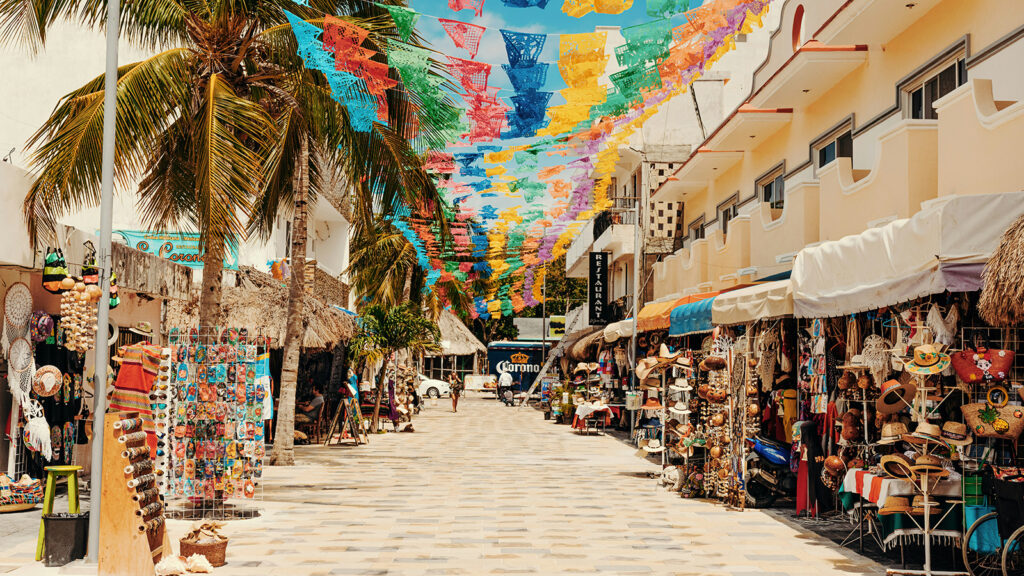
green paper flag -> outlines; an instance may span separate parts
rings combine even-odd
[[[420,14],[408,8],[401,6],[386,5],[375,2],[377,6],[388,10],[403,41],[408,41],[413,30],[420,16]]]

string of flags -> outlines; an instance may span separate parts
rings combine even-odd
[[[487,280],[485,293],[474,295],[473,317],[501,317],[540,303],[545,264],[563,255],[589,218],[610,206],[609,193],[619,149],[666,100],[681,93],[735,45],[735,37],[761,26],[768,0],[646,0],[646,13],[654,20],[622,29],[623,45],[609,47],[607,32],[556,35],[559,60],[547,63],[540,59],[551,35],[500,29],[508,62],[492,63],[477,60],[482,39],[491,29],[475,23],[435,16],[459,54],[438,55],[409,41],[422,14],[405,7],[373,3],[391,15],[398,38],[367,47],[368,31],[343,18],[326,15],[321,27],[286,13],[305,67],[325,74],[334,99],[347,109],[354,130],[368,131],[389,121],[388,90],[405,90],[413,97],[421,123],[430,123],[423,166],[435,177],[452,225],[445,235],[430,215],[407,208],[386,218],[412,245],[429,289],[439,282],[458,282],[468,286],[476,280]],[[562,11],[577,18],[590,13],[619,14],[633,6],[633,0],[563,0]],[[448,8],[458,14],[482,16],[485,0],[447,0]],[[513,89],[508,97],[492,84],[494,64],[499,64]],[[500,0],[505,6],[544,9],[549,0]],[[567,87],[556,92],[545,90],[552,63]],[[437,74],[439,64],[450,78]],[[607,75],[613,62],[619,70]]]

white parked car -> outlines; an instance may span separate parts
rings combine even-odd
[[[417,391],[420,396],[426,398],[438,398],[444,396],[450,396],[451,392],[449,383],[441,380],[433,379],[429,378],[422,374],[418,374],[418,383]]]

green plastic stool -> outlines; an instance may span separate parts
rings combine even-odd
[[[69,513],[76,514],[80,512],[79,508],[77,476],[77,472],[82,470],[82,466],[68,465],[44,467],[47,474],[47,479],[43,505],[42,517],[52,514],[54,501],[57,477],[62,476],[67,478]],[[44,553],[44,523],[42,518],[41,519],[35,561],[41,561]]]

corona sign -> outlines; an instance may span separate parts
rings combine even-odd
[[[489,372],[497,378],[503,373],[509,373],[512,377],[517,389],[525,391],[530,387],[541,370],[544,356],[541,343],[531,342],[496,342],[488,346],[488,358]]]

